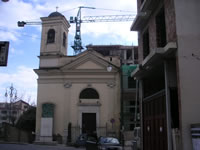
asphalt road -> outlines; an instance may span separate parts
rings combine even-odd
[[[71,147],[67,147],[62,145],[56,146],[38,145],[30,144],[29,144],[0,144],[0,150],[85,150],[85,148],[79,148]]]

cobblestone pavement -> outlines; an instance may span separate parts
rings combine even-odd
[[[0,144],[0,150],[85,150],[85,148],[79,148],[71,147],[67,147],[62,145],[54,146],[41,145],[27,144]]]

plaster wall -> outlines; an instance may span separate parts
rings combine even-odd
[[[40,67],[58,67],[59,65],[59,58],[55,57],[56,58],[49,58],[51,59],[47,58],[40,59]]]
[[[36,128],[37,134],[40,133],[40,128],[41,120],[40,120],[42,113],[42,104],[47,102],[55,104],[54,120],[53,131],[54,134],[59,134],[65,137],[68,124],[70,122],[72,123],[72,127],[81,127],[82,121],[81,122],[82,112],[96,113],[97,121],[97,127],[107,127],[105,126],[112,127],[110,122],[111,118],[115,119],[114,129],[117,133],[119,131],[119,127],[120,121],[119,123],[120,113],[120,94],[119,89],[120,85],[119,82],[120,82],[118,74],[114,75],[101,75],[101,78],[98,74],[96,75],[72,75],[65,76],[63,80],[60,75],[54,76],[40,76],[38,84],[38,92],[37,123]],[[100,99],[98,105],[96,100],[92,103],[89,104],[83,100],[80,104],[79,97],[81,91],[86,88],[93,88],[99,93]],[[115,82],[115,86],[111,87],[109,85],[109,81]],[[71,82],[71,86],[67,87],[64,87],[65,83]]]
[[[120,109],[116,107],[117,102],[114,101],[117,101],[116,97],[114,96],[115,88],[112,88],[108,87],[106,83],[93,83],[95,84],[90,84],[91,86],[91,88],[93,88],[97,91],[98,91],[100,97],[99,101],[100,105],[98,106],[99,105],[88,106],[92,109],[88,109],[88,112],[92,112],[93,111],[93,107],[97,107],[99,110],[99,124],[97,124],[97,127],[105,127],[107,122],[109,122],[111,118],[118,117],[120,116],[116,116],[115,112],[116,110],[119,114]],[[78,83],[74,83],[71,88],[71,93],[70,97],[71,101],[70,106],[71,110],[70,119],[72,121],[72,125],[79,126],[81,126],[80,122],[78,122],[79,115],[78,108],[79,107],[89,107],[87,106],[79,106],[79,95],[83,89],[88,88],[88,84],[87,83],[83,84]],[[83,105],[84,104],[84,100],[82,100]],[[93,103],[96,104],[96,101]]]
[[[58,133],[62,135],[63,134],[64,126],[65,125],[64,122],[65,118],[68,116],[65,112],[66,109],[68,109],[68,106],[64,105],[70,100],[67,99],[66,101],[65,96],[65,90],[63,84],[59,84],[53,83],[55,84],[50,83],[46,83],[40,84],[39,82],[38,89],[38,98],[37,105],[36,128],[36,132],[39,133],[40,133],[40,128],[42,113],[42,104],[47,103],[52,103],[55,105],[54,112],[53,123],[54,121],[53,128],[53,134],[57,134]]]
[[[200,99],[199,101],[200,94],[199,90],[200,86],[200,68],[199,70],[200,62],[200,29],[199,31],[200,23],[199,15],[200,11],[200,0],[174,0],[175,4],[176,23],[178,51],[178,64],[179,96],[180,96],[181,120],[182,146],[182,150],[187,150],[192,149],[191,135],[190,130],[190,124],[195,123],[200,123],[200,119],[198,114],[200,114],[200,108],[199,110],[200,103]]]
[[[42,22],[43,24],[42,29],[41,46],[41,53],[59,53],[65,55],[67,54],[68,38],[68,29],[69,25],[67,25],[68,23],[64,18],[58,17],[55,17],[51,18],[47,18],[49,19],[43,18],[42,17]],[[47,45],[47,36],[49,29],[54,29],[55,31],[55,39],[54,43],[48,43]],[[66,46],[63,46],[63,32],[65,32],[66,36]]]

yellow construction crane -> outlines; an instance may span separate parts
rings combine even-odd
[[[80,6],[78,10],[77,16],[75,17],[71,16],[69,21],[71,22],[69,23],[75,23],[76,25],[76,30],[74,40],[74,44],[73,42],[72,48],[74,49],[74,53],[77,54],[81,52],[84,49],[82,45],[81,34],[81,23],[88,23],[105,22],[118,22],[133,21],[136,16],[136,14],[117,15],[113,15],[95,16],[84,16],[82,20],[81,15],[81,9],[85,8],[86,9],[101,9],[99,8],[92,7]],[[42,23],[40,22],[18,21],[18,27],[24,27],[24,25],[38,25]],[[121,10],[116,10],[119,11],[123,11]],[[105,8],[104,10],[106,10]]]

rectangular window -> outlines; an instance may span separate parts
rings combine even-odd
[[[129,104],[130,106],[134,106],[135,105],[135,101],[130,101]]]
[[[17,114],[17,111],[12,111],[13,114]]]
[[[133,77],[128,77],[128,88],[136,88],[136,79],[135,81]]]
[[[126,59],[127,57],[127,60],[132,60],[132,50],[127,50],[126,55],[127,55]]]
[[[2,120],[7,120],[7,117],[4,116],[3,118],[2,116]]]
[[[165,15],[164,8],[162,8],[159,12],[156,17],[156,33],[157,47],[164,47],[166,44],[166,32],[165,19]]]
[[[2,114],[7,114],[7,111],[3,110],[5,111],[1,111]]]
[[[148,56],[150,51],[149,44],[149,33],[148,29],[144,32],[143,37],[143,59],[147,58],[145,57]]]
[[[135,126],[133,125],[135,124],[130,124],[130,130],[132,130],[133,131]]]
[[[134,108],[129,108],[129,110],[132,114],[133,113],[135,112],[135,108],[133,107]]]
[[[134,49],[134,64],[137,64],[138,62],[138,48]]]
[[[134,121],[134,117],[130,117],[130,122],[133,122]]]

